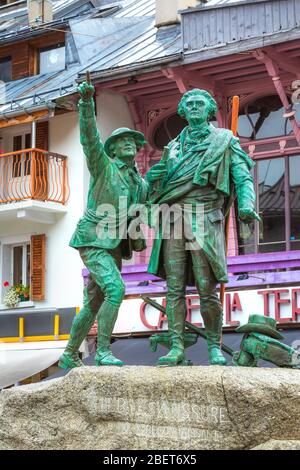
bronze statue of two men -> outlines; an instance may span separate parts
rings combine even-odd
[[[97,318],[98,324],[98,344],[95,360],[96,365],[123,365],[122,361],[114,356],[110,348],[111,337],[125,290],[121,274],[122,259],[130,259],[133,251],[142,251],[146,246],[143,238],[131,237],[129,227],[132,220],[130,206],[146,203],[149,209],[154,204],[157,208],[176,206],[177,215],[169,211],[167,224],[158,216],[155,228],[156,232],[148,271],[167,280],[167,314],[171,348],[168,354],[159,359],[158,365],[179,365],[185,363],[184,337],[186,310],[186,285],[195,285],[200,296],[201,314],[205,325],[210,363],[223,366],[227,363],[220,349],[223,311],[216,289],[217,284],[228,282],[225,250],[224,213],[227,200],[234,190],[237,197],[239,218],[246,222],[259,218],[255,211],[255,194],[251,170],[254,163],[241,148],[238,139],[228,130],[214,127],[210,121],[217,111],[216,102],[207,91],[196,89],[189,91],[183,95],[178,107],[178,114],[186,119],[188,124],[178,136],[170,142],[160,162],[152,167],[143,180],[135,163],[135,155],[146,143],[143,133],[126,128],[116,129],[103,145],[96,124],[93,98],[94,88],[88,80],[79,86],[80,99],[79,103],[80,135],[90,174],[90,183],[86,210],[79,222],[70,243],[79,253],[90,274],[90,279],[84,290],[84,302],[82,310],[74,319],[68,344],[58,364],[65,369],[81,366],[79,347]],[[118,214],[109,228],[108,211],[98,210],[110,204]],[[182,220],[187,220],[189,229],[182,232]],[[183,214],[183,218],[178,217],[178,212]],[[113,237],[110,229],[113,225]]]

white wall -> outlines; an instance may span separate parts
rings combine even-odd
[[[49,120],[49,150],[68,156],[68,169],[70,189],[70,196],[67,206],[67,213],[61,216],[56,216],[56,221],[53,225],[40,224],[27,221],[23,222],[17,220],[4,223],[0,223],[0,238],[21,235],[46,234],[46,301],[35,303],[37,307],[66,307],[82,305],[82,297],[83,279],[81,273],[83,266],[78,252],[67,245],[76,227],[77,222],[82,215],[86,204],[89,176],[79,137],[79,114],[75,112],[58,116]],[[135,128],[125,99],[121,96],[108,92],[103,92],[97,98],[97,121],[103,142],[113,130],[119,127],[126,127]]]
[[[81,275],[81,271],[83,267],[79,254],[76,250],[68,246],[71,237],[76,227],[78,220],[82,215],[84,210],[86,197],[84,193],[83,179],[84,163],[84,157],[79,137],[78,113],[65,114],[52,118],[49,122],[49,150],[55,152],[68,156],[68,170],[70,190],[70,196],[67,205],[67,213],[61,217],[57,219],[56,223],[50,226],[45,233],[47,234],[47,303],[61,307],[70,306],[81,306],[82,302],[82,293],[83,279]]]
[[[102,140],[104,141],[108,138],[112,131],[120,127],[126,127],[134,129],[134,124],[125,98],[121,95],[108,91],[104,91],[98,95],[96,99],[97,105],[97,121],[98,125],[101,135]]]
[[[75,112],[55,117],[49,120],[49,150],[68,156],[68,169],[70,189],[70,197],[66,206],[67,210],[65,214],[57,216],[54,224],[44,224],[27,221],[14,220],[0,223],[0,239],[4,237],[29,236],[33,234],[46,234],[46,293],[44,302],[35,302],[36,306],[41,308],[48,307],[61,307],[82,306],[82,292],[83,280],[81,274],[83,265],[77,251],[67,245],[75,229],[78,220],[83,214],[85,199],[83,188],[84,157],[79,139],[78,113]]]

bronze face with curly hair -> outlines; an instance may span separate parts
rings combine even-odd
[[[193,89],[193,90],[186,92],[181,99],[178,106],[178,114],[183,118],[188,120],[191,125],[194,121],[197,126],[198,125],[205,121],[210,120],[216,115],[218,109],[217,104],[213,97],[205,90],[197,89]]]

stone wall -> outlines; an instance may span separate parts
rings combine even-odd
[[[166,449],[170,450],[209,449],[243,449],[276,447],[299,448],[300,434],[300,371],[284,369],[258,369],[210,366],[206,367],[193,366],[172,368],[144,367],[86,367],[74,370],[62,378],[41,383],[4,390],[0,393],[0,449],[102,449],[109,450]]]

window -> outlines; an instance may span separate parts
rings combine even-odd
[[[238,236],[239,254],[271,252],[300,249],[300,156],[291,156],[260,160],[256,164],[254,175],[255,183],[257,190],[257,208],[261,219],[261,223],[254,222],[249,226],[239,221],[238,224]]]
[[[14,154],[13,159],[12,174],[14,178],[17,177],[26,176],[30,175],[31,167],[31,158],[30,153],[19,153],[15,155]],[[31,133],[22,134],[13,136],[13,152],[17,152],[21,150],[31,148]]]
[[[30,264],[31,262],[30,245],[29,241],[10,244],[5,242],[2,246],[0,260],[1,258],[2,284],[2,302],[5,291],[3,284],[6,280],[10,286],[22,285],[26,287],[30,288]],[[30,300],[27,298],[21,298],[21,300]]]
[[[0,81],[4,82],[8,82],[12,80],[12,64],[11,57],[7,57],[7,58],[0,59]]]
[[[2,282],[0,286],[0,295],[2,290],[2,303],[5,290],[3,285],[5,281],[9,282],[10,286],[15,286],[21,284],[26,287],[30,288],[30,300],[35,301],[40,301],[45,300],[45,277],[46,247],[46,238],[44,233],[39,235],[25,236],[16,236],[0,239],[0,278],[2,278]]]
[[[300,249],[300,156],[295,156],[289,159],[289,194],[290,216],[290,224],[291,228],[290,233],[290,246],[291,250]]]
[[[251,140],[260,139],[286,135],[290,133],[292,129],[288,118],[283,119],[283,115],[285,110],[278,95],[272,95],[257,99],[255,102],[246,105],[240,114],[238,125],[238,133],[240,137],[245,137]],[[298,118],[300,117],[300,107],[295,105],[295,108]]]
[[[11,247],[12,253],[12,284],[14,285],[18,284],[22,284],[26,286],[30,286],[30,244],[22,244],[20,245],[16,245]]]
[[[285,158],[277,158],[259,161],[257,165],[258,192],[259,212],[262,220],[259,233],[259,252],[272,251],[285,251],[285,227],[286,223],[285,204],[285,179],[284,175],[285,169]]]
[[[60,44],[53,47],[44,48],[39,50],[39,73],[47,73],[62,70],[65,68],[65,46]]]
[[[187,126],[187,122],[183,119],[177,114],[173,114],[162,121],[160,125],[156,129],[154,135],[153,141],[156,148],[160,150],[164,150],[162,149],[181,132],[183,128]]]

